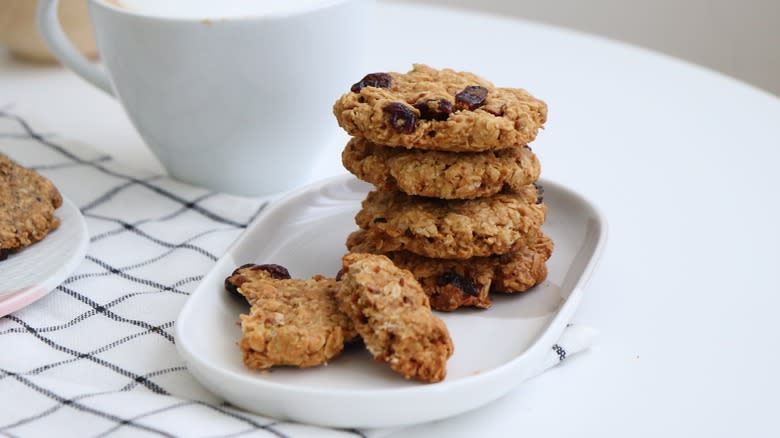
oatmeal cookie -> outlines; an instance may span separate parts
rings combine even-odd
[[[505,253],[524,240],[531,230],[538,229],[544,221],[547,207],[540,202],[538,189],[533,185],[528,185],[515,194],[498,194],[491,197],[468,200],[454,200],[446,201],[434,198],[412,197],[400,192],[374,191],[369,193],[355,219],[358,226],[367,231],[367,239],[381,252],[405,250],[427,257],[449,259],[466,259],[477,256],[486,256]]]
[[[353,136],[365,138],[374,143],[389,146],[462,152],[494,150],[527,144],[533,140],[547,119],[547,105],[524,90],[513,88],[499,88],[474,74],[447,69],[439,70],[416,63],[408,73],[373,73],[366,76],[335,102],[333,110],[340,126]]]
[[[375,360],[389,363],[392,369],[406,377],[428,382],[438,382],[446,377],[446,362],[455,350],[445,323],[432,313],[427,296],[413,276],[408,271],[397,268],[388,258],[378,255],[352,253],[345,256],[343,262],[342,286],[337,293],[340,309],[350,317]]]
[[[362,180],[371,183],[381,190],[400,190],[407,194],[445,199],[468,199],[491,196],[503,190],[507,192],[515,192],[537,180],[540,174],[540,164],[535,154],[527,147],[517,147],[494,151],[462,153],[393,148],[374,144],[362,138],[352,138],[342,152],[342,161],[345,168]]]
[[[4,259],[11,253],[17,251],[43,239],[60,224],[60,219],[53,213],[62,203],[62,198],[59,192],[52,182],[35,171],[22,167],[3,154],[0,154],[0,260]]]
[[[347,316],[339,310],[334,296],[341,282],[316,275],[308,280],[290,279],[285,269],[283,275],[272,265],[245,265],[234,272],[225,282],[228,290],[242,294],[251,305],[249,314],[240,315],[243,337],[238,346],[244,355],[244,363],[248,368],[263,369],[279,365],[310,367],[324,364],[343,350],[345,343],[357,335],[354,326]]]
[[[540,231],[526,243],[505,254],[460,260],[437,259],[420,256],[407,251],[397,251],[384,253],[397,267],[411,271],[429,297],[432,308],[442,311],[449,311],[468,306],[487,308],[491,305],[490,293],[511,293],[525,291],[544,280],[547,275],[546,261],[552,255],[553,241]],[[369,242],[363,229],[349,235],[347,246],[351,252],[370,253],[382,253]]]

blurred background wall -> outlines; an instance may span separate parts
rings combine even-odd
[[[521,0],[396,0],[407,2],[419,2],[460,7],[518,17],[583,31],[641,46],[717,70],[780,96],[780,0],[551,0],[543,1]]]

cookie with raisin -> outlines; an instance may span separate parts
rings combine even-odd
[[[339,281],[321,276],[315,276],[309,279],[292,279],[284,268],[277,265],[246,265],[239,268],[224,281],[228,292],[236,292],[244,296],[250,304],[249,313],[240,315],[243,336],[239,343],[245,365],[253,369],[264,369],[276,366],[294,366],[303,368],[323,365],[341,353],[346,343],[358,335],[351,321],[338,307],[335,295],[340,286]]]
[[[394,147],[464,152],[495,150],[524,145],[533,141],[547,119],[547,105],[523,89],[496,87],[490,82],[474,74],[446,69],[439,70],[416,63],[408,73],[372,73],[353,85],[350,90],[339,98],[332,108],[340,126],[351,136],[362,137],[374,143]]]
[[[523,243],[506,254],[472,258],[464,260],[442,259],[424,257],[407,251],[381,252],[362,229],[350,234],[346,244],[349,251],[363,253],[379,253],[385,255],[398,267],[409,270],[418,281],[429,298],[432,308],[441,311],[452,311],[462,307],[488,308],[491,304],[491,293],[514,293],[526,291],[545,280],[548,274],[546,263],[553,251],[553,241],[540,231]]]

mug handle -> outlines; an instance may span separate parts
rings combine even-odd
[[[79,52],[68,39],[65,35],[58,20],[57,11],[59,0],[39,0],[36,17],[37,29],[56,58],[88,82],[112,96],[114,95],[108,76]]]

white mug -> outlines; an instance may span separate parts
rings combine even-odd
[[[106,73],[80,55],[64,36],[56,17],[57,0],[40,0],[37,18],[38,28],[52,51],[62,62],[92,84],[119,99],[135,127],[172,177],[215,190],[246,195],[262,195],[286,190],[308,181],[322,145],[333,141],[339,130],[331,111],[333,102],[365,73],[363,64],[372,26],[374,0],[217,0],[89,0],[89,10],[99,52]]]

